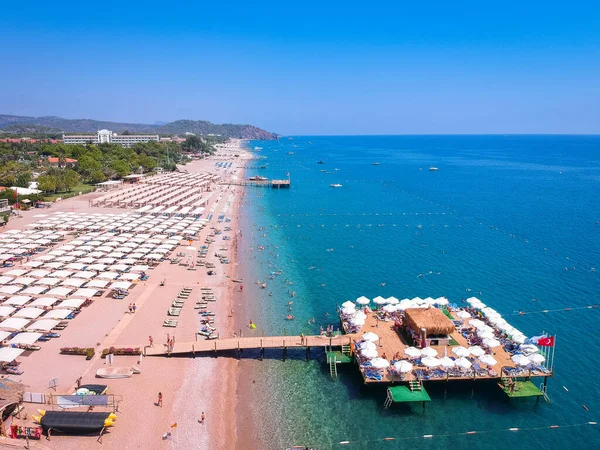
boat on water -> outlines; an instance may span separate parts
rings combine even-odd
[[[268,181],[268,178],[260,176],[253,176],[248,178],[249,181]]]
[[[288,155],[294,155],[294,152],[290,152],[292,151],[288,152]]]
[[[319,160],[317,164],[323,164],[325,163],[321,160]]]
[[[334,184],[330,184],[330,187],[334,188],[338,188],[342,187],[342,184],[336,183]]]
[[[323,169],[322,171],[321,169],[321,172],[326,173],[327,171]]]
[[[294,148],[298,148],[298,145],[294,145]]]
[[[439,169],[437,167],[431,166],[429,167],[429,171],[438,171]]]
[[[338,168],[333,169],[336,171],[337,171],[341,170]]]
[[[380,165],[380,162],[373,162],[372,165]]]
[[[310,145],[312,145],[312,142],[310,141],[307,143]]]

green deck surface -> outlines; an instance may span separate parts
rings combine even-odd
[[[529,381],[522,381],[524,382],[517,381],[515,391],[511,393],[508,388],[502,388],[508,397],[513,398],[536,397],[545,395],[538,389],[533,382]],[[520,388],[522,382],[522,387]]]
[[[414,402],[427,402],[431,401],[430,397],[423,387],[421,391],[411,391],[408,386],[394,386],[388,388],[393,400],[395,403]]]
[[[349,363],[353,361],[354,360],[350,357],[338,351],[334,351],[332,352],[328,352],[327,355],[328,362],[332,360],[335,357],[336,362],[343,363]]]

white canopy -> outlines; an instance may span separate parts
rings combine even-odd
[[[0,341],[3,341],[12,334],[12,332],[6,331],[0,331]]]
[[[34,295],[39,295],[45,292],[48,288],[47,286],[31,286],[20,292],[23,294]]]
[[[526,366],[530,364],[531,360],[527,357],[523,355],[519,354],[515,355],[514,354],[511,358],[512,361],[518,365],[522,366]],[[1,323],[0,326],[1,328]]]
[[[111,288],[114,289],[122,289],[126,290],[130,288],[132,284],[131,282],[125,281],[117,281],[119,282],[112,283]]]
[[[76,309],[80,307],[85,301],[85,299],[69,299],[64,301],[63,301],[54,308],[59,309],[65,309],[63,308],[72,309]]]
[[[50,311],[49,311],[41,318],[44,319],[64,319],[69,316],[72,312],[71,310],[67,309],[55,309]]]
[[[86,284],[86,288],[104,288],[108,285],[109,281],[107,280],[92,280]]]
[[[347,302],[342,303],[341,307],[344,308],[354,309],[356,308],[354,303],[350,301],[345,301]]]
[[[458,367],[465,369],[467,369],[471,368],[472,364],[469,360],[464,357],[461,357],[455,361],[455,365]]]
[[[8,342],[8,345],[31,345],[35,343],[42,335],[42,333],[30,332],[23,332],[18,334]]]
[[[454,314],[458,317],[462,319],[466,319],[471,318],[471,314],[466,311],[462,310]]]
[[[37,281],[37,285],[53,286],[59,283],[60,281],[60,279],[59,278],[49,277],[47,278],[43,278]]]
[[[86,283],[86,279],[76,278],[70,278],[65,280],[60,284],[63,286],[79,287]]]
[[[32,297],[28,296],[15,296],[10,298],[3,303],[5,305],[13,305],[20,306],[24,305],[32,299]]]
[[[472,355],[476,357],[480,357],[485,354],[485,350],[478,346],[473,346],[468,349]]]
[[[28,319],[20,318],[11,318],[13,317],[3,320],[5,321],[0,322],[0,329],[15,330],[20,330],[24,328],[29,322],[32,322]]]
[[[0,285],[6,284],[13,280],[13,278],[8,276],[0,276]]]
[[[51,306],[59,301],[57,298],[49,297],[43,297],[35,300],[29,305],[37,307],[40,306],[44,306],[48,307]]]
[[[139,280],[140,276],[140,274],[134,273],[124,273],[126,274],[122,274],[119,279],[122,280]]]
[[[479,360],[481,362],[484,364],[488,365],[493,366],[497,364],[497,360],[490,355],[487,354],[480,357]]]
[[[446,356],[440,359],[439,362],[440,365],[445,368],[450,368],[455,366],[455,361],[450,358]]]
[[[91,297],[95,295],[98,291],[97,289],[89,288],[82,288],[80,289],[79,289],[70,296],[75,297]]]
[[[373,299],[373,302],[378,305],[386,304],[388,300],[380,296],[378,296]]]
[[[22,288],[22,286],[14,285],[10,285],[8,286],[0,286],[0,293],[7,294],[13,294],[21,290]]]
[[[2,318],[10,316],[10,315],[17,309],[11,306],[0,306],[0,317]]]
[[[25,351],[25,350],[17,348],[5,347],[0,349],[0,362],[11,362],[13,361]]]
[[[440,365],[440,361],[438,358],[434,357],[425,357],[421,359],[421,364],[427,367],[436,367]]]
[[[49,292],[45,293],[50,296],[56,296],[63,297],[69,295],[72,291],[72,289],[63,287],[58,287],[53,289],[52,288]]]
[[[59,324],[60,320],[50,319],[41,319],[27,327],[27,331],[38,331],[47,332],[51,330]]]
[[[365,358],[370,359],[377,357],[377,351],[375,350],[363,350],[365,351],[361,351],[361,355]]]
[[[31,307],[27,307],[29,308],[24,308],[15,313],[13,317],[17,318],[21,317],[23,318],[34,319],[40,316],[44,311],[43,309]]]
[[[359,349],[362,351],[360,352],[367,350],[377,350],[377,346],[371,341],[365,341],[359,344]]]
[[[110,279],[114,279],[118,277],[119,275],[119,273],[115,272],[102,272],[104,273],[99,273],[97,276],[97,278]]]
[[[461,346],[455,346],[452,348],[452,352],[458,356],[461,357],[466,357],[470,355],[470,351],[466,348]]]

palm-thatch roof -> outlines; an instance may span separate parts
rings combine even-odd
[[[412,329],[417,332],[424,328],[428,335],[448,335],[455,329],[454,325],[440,309],[436,308],[410,308],[405,310],[405,314],[406,324]]]
[[[7,378],[0,379],[0,411],[4,410],[8,406],[12,404],[17,404],[21,402],[23,397],[23,394],[25,390],[25,385],[11,380]]]

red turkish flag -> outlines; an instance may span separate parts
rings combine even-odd
[[[539,339],[537,343],[538,346],[551,347],[555,346],[554,345],[554,336],[550,337],[544,337]]]

